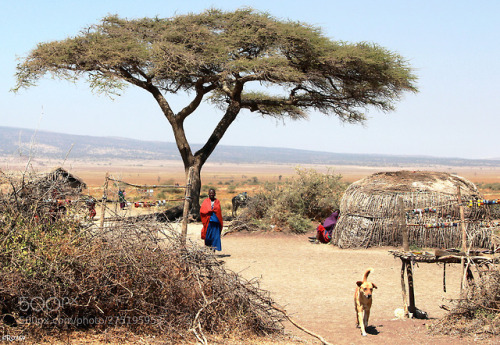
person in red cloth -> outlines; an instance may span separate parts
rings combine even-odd
[[[201,233],[201,238],[205,240],[205,245],[213,250],[221,251],[221,235],[223,224],[223,222],[220,201],[215,198],[216,194],[215,189],[209,189],[208,198],[203,201],[200,210],[200,214],[203,226]]]
[[[96,215],[96,211],[95,207],[96,205],[96,201],[93,197],[89,197],[86,201],[86,204],[88,208],[89,212],[89,219],[92,220],[93,220]]]
[[[317,233],[316,240],[321,243],[328,243],[330,242],[332,238],[332,234],[338,220],[340,213],[341,212],[337,209],[321,224],[317,227]]]

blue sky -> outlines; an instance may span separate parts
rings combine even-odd
[[[399,0],[359,1],[316,0],[302,1],[220,1],[119,0],[55,1],[21,0],[15,1],[0,0],[0,31],[2,46],[0,50],[0,126],[29,128],[82,135],[115,136],[147,140],[174,141],[169,124],[150,95],[132,86],[126,89],[122,96],[112,100],[102,95],[93,95],[85,83],[72,84],[47,77],[37,86],[16,94],[8,91],[15,85],[15,69],[18,58],[24,56],[40,42],[64,39],[95,23],[110,13],[129,18],[160,16],[165,17],[192,12],[200,12],[210,7],[231,10],[245,6],[268,12],[278,18],[295,20],[321,27],[325,35],[333,39],[351,42],[365,41],[374,42],[400,54],[409,60],[418,78],[419,94],[405,94],[392,113],[382,113],[372,109],[367,113],[369,118],[364,126],[343,124],[335,117],[312,112],[309,120],[279,123],[248,112],[243,112],[230,128],[220,143],[226,145],[281,147],[344,153],[369,153],[471,158],[500,158],[500,99],[497,95],[500,76],[500,20],[500,1],[432,0],[410,1]],[[221,114],[207,105],[187,123],[187,135],[191,143],[204,143]],[[179,109],[184,99],[178,96],[173,102],[175,110]]]

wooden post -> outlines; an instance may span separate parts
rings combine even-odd
[[[399,211],[399,227],[403,237],[403,249],[405,252],[409,252],[409,235],[408,233],[409,229],[406,224],[406,214],[404,205],[403,200],[401,196],[398,196],[397,203]]]
[[[414,289],[413,274],[412,270],[411,263],[410,261],[406,261],[406,268],[408,283],[409,297],[409,301],[408,312],[413,314],[414,315],[415,315],[416,309],[415,300]]]
[[[463,255],[460,260],[461,260],[462,272],[462,276],[460,288],[460,295],[463,297],[465,282],[465,258]]]
[[[460,217],[460,221],[462,233],[462,252],[467,255],[467,238],[465,226],[465,221],[464,212],[461,199],[461,192],[459,184],[457,187],[457,198],[459,206]],[[465,267],[465,262],[464,257],[461,258],[462,272],[462,277],[460,291],[462,295],[464,287],[465,280],[465,276],[466,272]]]
[[[108,186],[109,178],[109,172],[107,172],[105,178],[105,180],[103,194],[101,205],[101,213],[100,226],[101,230],[103,229],[104,225],[105,211],[107,199]]]
[[[446,261],[443,265],[443,292],[447,293],[446,292]]]
[[[401,269],[401,281],[402,293],[404,308],[404,314],[406,318],[408,315],[408,300],[406,290],[405,278],[406,262],[404,259],[401,259],[402,264]]]
[[[191,186],[192,178],[194,171],[193,167],[190,167],[189,169],[186,186],[183,213],[182,227],[181,238],[181,244],[185,247],[187,236],[188,215],[191,207]]]
[[[462,235],[462,250],[465,254],[467,250],[467,236],[466,232],[465,223],[464,210],[462,205],[461,196],[460,186],[457,186],[457,197],[459,206]]]

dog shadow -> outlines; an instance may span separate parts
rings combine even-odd
[[[374,335],[378,335],[380,333],[377,329],[376,326],[368,326],[366,329],[367,334]]]

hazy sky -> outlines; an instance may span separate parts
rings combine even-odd
[[[0,126],[29,128],[67,133],[100,136],[116,136],[147,140],[174,141],[170,127],[153,98],[147,92],[131,86],[116,100],[92,94],[86,83],[71,84],[66,81],[43,79],[38,86],[15,94],[9,91],[15,84],[15,69],[18,57],[24,57],[37,43],[64,39],[95,23],[108,14],[131,18],[160,16],[165,17],[192,12],[200,12],[210,7],[232,10],[246,6],[268,12],[277,18],[302,21],[322,28],[325,35],[333,39],[351,42],[370,41],[396,52],[408,59],[419,79],[417,83],[420,93],[406,95],[396,106],[396,111],[385,114],[371,109],[365,126],[343,124],[335,117],[312,112],[309,120],[281,123],[247,112],[241,113],[220,143],[226,145],[281,147],[344,153],[370,153],[472,158],[500,158],[500,99],[498,95],[500,75],[500,0],[419,0],[377,0],[240,1],[236,0],[203,1],[135,0],[43,0],[0,0],[0,32],[1,36],[0,61]],[[207,104],[187,122],[187,135],[191,143],[204,143],[220,115]],[[174,110],[179,110],[182,99],[175,99]]]

